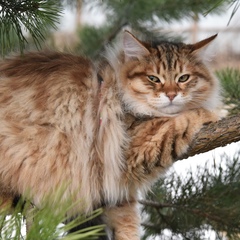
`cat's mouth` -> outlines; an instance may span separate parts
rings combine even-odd
[[[150,105],[155,109],[163,116],[169,116],[176,115],[183,111],[186,101],[185,102],[182,98],[178,99],[173,99],[172,101],[164,95],[165,96],[161,96],[158,98],[153,98],[149,99],[149,105]]]

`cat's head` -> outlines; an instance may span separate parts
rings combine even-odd
[[[161,42],[158,44],[154,44],[143,42],[139,40],[129,32],[125,31],[123,38],[123,53],[121,57],[118,73],[122,90],[122,98],[126,110],[131,112],[135,115],[162,116],[173,116],[187,110],[202,107],[211,110],[215,108],[219,101],[219,92],[218,81],[212,75],[202,60],[200,52],[217,36],[215,35],[199,42],[192,44]]]

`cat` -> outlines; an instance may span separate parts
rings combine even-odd
[[[95,62],[85,57],[66,53],[52,52],[43,52],[27,53],[22,56],[9,57],[0,63],[0,152],[0,192],[3,204],[19,195],[26,196],[39,208],[47,195],[54,203],[60,205],[62,201],[71,198],[73,202],[81,200],[72,211],[67,213],[70,217],[77,213],[89,214],[96,208],[103,207],[104,213],[102,217],[109,231],[109,238],[116,240],[140,240],[140,219],[137,207],[137,195],[139,191],[147,191],[156,180],[182,155],[186,153],[195,135],[205,123],[219,120],[216,111],[221,102],[219,84],[202,59],[202,50],[215,39],[216,35],[193,44],[166,42],[153,43],[142,41],[126,30],[119,43],[112,47],[107,48],[105,56]],[[55,193],[62,186],[67,186],[63,194],[60,202],[56,203]]]

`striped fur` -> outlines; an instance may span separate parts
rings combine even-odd
[[[215,38],[213,37],[192,45],[169,43],[160,43],[155,46],[137,39],[128,32],[124,32],[122,48],[108,48],[106,56],[98,65],[83,57],[68,54],[51,52],[28,53],[21,57],[15,57],[4,60],[0,65],[0,193],[5,204],[12,197],[21,195],[29,197],[35,205],[40,207],[45,196],[50,196],[54,205],[56,191],[62,186],[66,187],[61,200],[72,198],[72,202],[81,199],[81,203],[77,205],[69,215],[82,212],[89,214],[93,209],[104,206],[105,212],[103,219],[113,231],[112,238],[116,240],[139,240],[139,216],[136,208],[137,194],[138,190],[147,190],[151,185],[172,163],[175,158],[185,153],[195,134],[205,122],[214,121],[218,118],[213,112],[220,103],[218,83],[199,56],[199,51]],[[187,75],[187,80],[181,81],[183,75]],[[98,79],[104,79],[101,84]]]

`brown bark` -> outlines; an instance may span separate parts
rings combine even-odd
[[[218,147],[221,147],[231,143],[234,142],[240,141],[240,114],[237,115],[225,118],[215,123],[211,123],[203,127],[199,133],[196,136],[194,140],[189,149],[188,153],[176,160],[181,160],[188,157],[193,156],[197,154],[202,153],[209,151]]]

